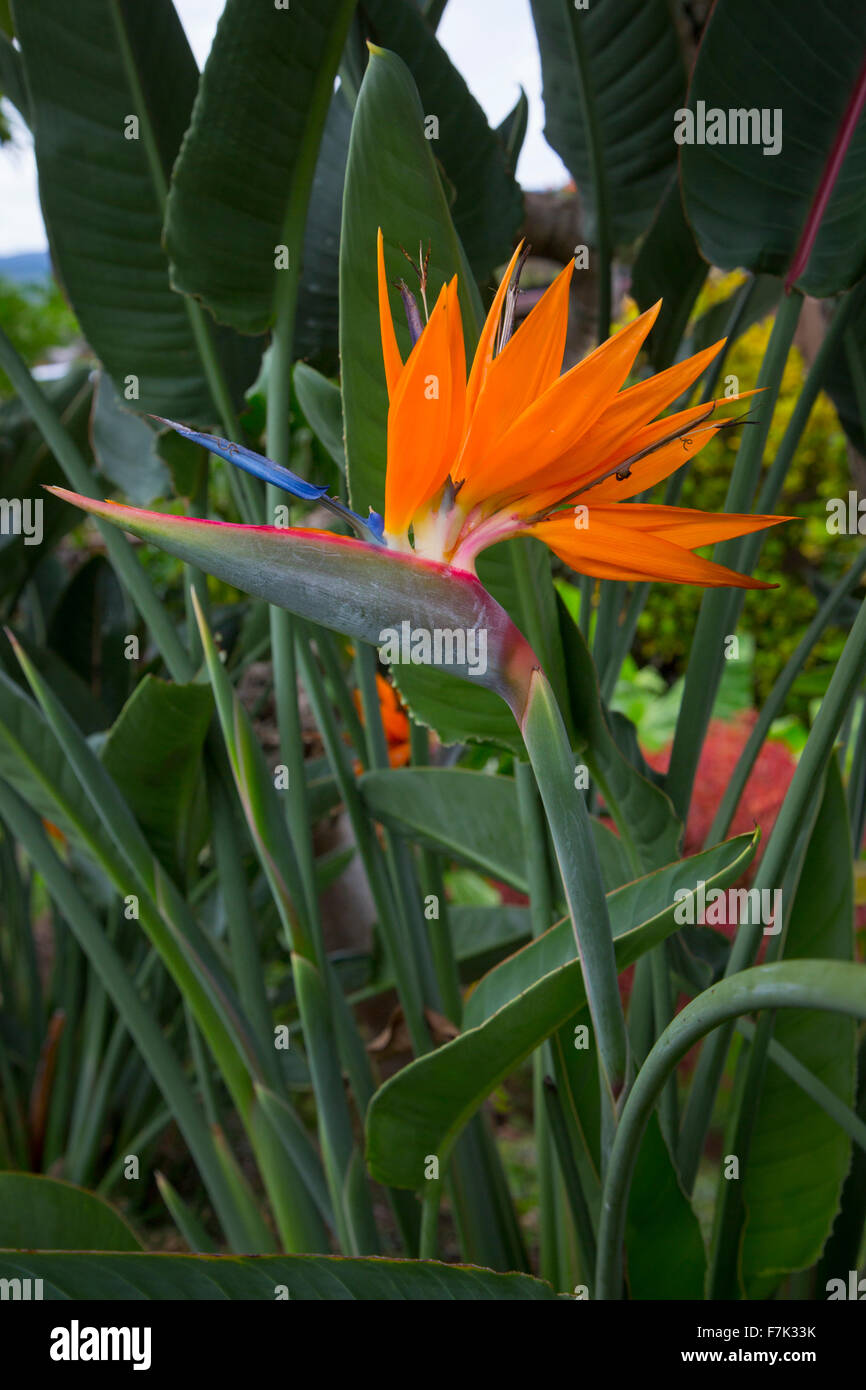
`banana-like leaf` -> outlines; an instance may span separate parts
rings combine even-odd
[[[676,153],[672,137],[674,113],[685,93],[685,69],[668,0],[595,0],[587,7],[576,7],[571,0],[530,0],[541,54],[546,136],[575,179],[590,216],[589,239],[596,241],[600,221],[607,224],[610,244],[632,240],[646,228],[673,169]]]
[[[784,5],[754,5],[751,0],[718,0],[707,23],[693,74],[688,105],[695,128],[682,127],[681,172],[686,213],[704,257],[713,265],[789,276],[806,295],[827,296],[852,286],[866,271],[866,122],[857,118],[866,78],[862,60],[866,45],[866,8],[843,0],[822,0],[819,23],[810,0],[794,0]]]
[[[569,921],[556,926],[495,969],[481,981],[467,1003],[465,1030],[455,1039],[401,1070],[376,1093],[367,1112],[367,1160],[373,1176],[393,1186],[418,1187],[423,1183],[426,1157],[435,1153],[443,1163],[463,1126],[497,1084],[587,1001]],[[733,882],[750,862],[757,840],[744,835],[682,864],[674,865],[607,897],[618,967],[620,971],[677,929],[673,893],[681,886],[693,897],[700,877],[716,886]],[[656,900],[654,885],[664,906],[647,916]]]
[[[249,593],[327,627],[375,645],[387,642],[389,632],[401,638],[404,628],[447,631],[477,629],[486,633],[486,669],[474,676],[468,663],[452,665],[454,674],[492,690],[519,712],[525,702],[527,683],[536,661],[531,649],[506,614],[474,577],[450,567],[330,533],[232,524],[171,516],[92,499],[56,487],[51,492]]]
[[[161,241],[166,186],[191,115],[199,77],[195,62],[171,0],[155,0],[143,6],[132,0],[79,0],[74,9],[63,0],[47,0],[35,5],[15,2],[14,13],[29,93],[41,198],[55,267],[88,341],[122,394],[136,387],[136,408],[210,424],[217,411],[201,361],[192,316],[202,313],[170,288],[168,259]],[[258,373],[262,343],[219,332],[215,337],[221,368],[237,402]]]
[[[333,83],[355,0],[297,0],[288,8],[260,4],[257,0],[227,0],[201,81],[190,126],[172,177],[166,217],[166,236],[175,287],[204,301],[217,319],[249,334],[262,331],[271,323],[280,276],[298,276],[306,215],[321,137],[333,91]],[[281,260],[279,246],[286,246],[287,262]]]
[[[45,1301],[70,1300],[104,1301],[119,1300],[205,1300],[406,1301],[553,1300],[557,1297],[550,1285],[527,1275],[514,1273],[498,1274],[486,1269],[428,1261],[326,1256],[271,1256],[257,1257],[192,1255],[37,1252],[26,1250],[0,1254],[0,1279],[41,1278]]]

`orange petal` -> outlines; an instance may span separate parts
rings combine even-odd
[[[579,499],[593,506],[626,500],[655,486],[666,479],[680,467],[693,460],[718,432],[718,425],[698,433],[672,441],[632,465],[629,478],[619,481],[614,474],[597,483]]]
[[[754,589],[767,589],[775,586],[742,575],[726,567],[702,558],[667,538],[593,519],[591,510],[587,528],[576,528],[571,514],[535,524],[527,530],[546,542],[557,555],[579,572],[601,578],[698,584],[707,587],[727,586]]]
[[[452,384],[446,286],[444,285],[428,322],[407,361],[392,398],[388,418],[385,520],[385,529],[394,535],[406,532],[415,512],[444,482],[450,466],[447,450],[451,423]]]
[[[464,454],[456,465],[455,480],[472,475],[475,462],[484,458],[520,415],[558,379],[561,370],[567,329],[569,288],[575,264],[570,261],[547,289],[540,301],[490,364],[469,424]]]
[[[624,458],[644,446],[629,447],[637,432],[650,426],[651,422],[689,387],[718,353],[724,343],[723,339],[715,345],[676,365],[618,393],[595,426],[590,437],[582,441],[574,460],[574,471],[576,475],[589,477],[596,466],[603,464],[621,451]],[[661,437],[676,427],[677,417],[668,417],[675,422],[659,433]],[[705,403],[697,413],[705,413],[707,408]]]
[[[397,342],[390,306],[388,287],[385,270],[383,235],[380,227],[377,240],[378,276],[378,296],[381,342],[389,400],[392,398],[403,369],[403,362]]]
[[[479,339],[470,374],[466,398],[467,419],[471,416],[493,357],[494,346],[508,287],[514,270],[523,247],[522,239],[514,252],[501,281],[489,311]]]
[[[588,502],[590,527],[599,522],[642,531],[659,536],[689,550],[752,533],[796,518],[782,516],[755,514],[715,513],[675,506],[633,503],[600,507]]]
[[[458,456],[464,433],[466,408],[466,362],[462,318],[459,301],[457,276],[454,276],[448,287],[446,299],[452,388],[450,425],[446,451],[450,466]]]
[[[547,483],[545,475],[557,461],[570,452],[605,411],[627,376],[660,308],[660,302],[639,317],[553,383],[522,415],[467,479],[462,498],[463,505],[468,506],[487,497],[513,495],[518,487],[523,495],[530,480]]]

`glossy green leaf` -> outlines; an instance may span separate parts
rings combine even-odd
[[[665,0],[596,0],[580,10],[569,0],[533,0],[531,5],[541,52],[546,137],[574,177],[590,217],[589,240],[597,240],[597,218],[606,216],[613,243],[631,241],[646,228],[673,170],[676,150],[672,140],[673,118],[685,91],[685,70],[671,10]],[[598,190],[593,180],[603,178],[604,209],[594,205]]]
[[[583,980],[570,923],[565,920],[492,971],[468,997],[463,1033],[431,1054],[412,1063],[384,1084],[372,1099],[367,1118],[367,1160],[373,1176],[394,1186],[417,1187],[423,1182],[425,1155],[436,1154],[443,1163],[462,1127],[496,1085],[514,1070],[541,1042],[575,1014],[585,1001]],[[609,895],[608,903],[620,971],[675,930],[673,893],[678,886],[693,888],[700,874],[720,883],[731,882],[742,872],[753,852],[755,842],[743,836],[703,855]],[[644,904],[651,903],[655,885],[665,905],[653,915],[646,915]]]
[[[181,685],[162,682],[149,675],[142,680],[111,729],[102,751],[102,760],[141,825],[157,858],[184,879],[200,847],[201,825],[195,814],[197,793],[201,790],[201,756],[214,705],[209,689],[201,684]]]
[[[777,1067],[767,1067],[742,1183],[742,1198],[747,1212],[740,1256],[742,1280],[748,1297],[767,1297],[781,1274],[811,1266],[817,1259],[830,1232],[851,1158],[851,1141],[818,1104]],[[854,949],[854,892],[846,800],[836,758],[830,763],[822,805],[809,844],[791,912],[785,945],[785,961],[822,958],[851,962]],[[832,1020],[809,1011],[787,1010],[777,1017],[773,1037],[850,1107],[854,1105],[856,1081],[856,1023],[845,1016]]]
[[[352,116],[351,108],[342,89],[333,94],[322,134],[304,230],[302,269],[299,283],[293,347],[294,354],[324,371],[336,373],[339,368],[339,245],[345,175]]]
[[[203,300],[217,318],[248,334],[263,331],[271,323],[279,276],[297,274],[307,207],[323,128],[330,103],[336,71],[353,6],[352,0],[298,0],[286,9],[249,0],[228,0],[203,74],[188,133],[173,173],[166,219],[166,239],[175,287]],[[280,266],[279,247],[285,245],[289,264]]]
[[[681,170],[686,213],[706,260],[727,270],[739,267],[780,276],[789,272],[857,86],[865,80],[862,66],[866,37],[866,10],[845,0],[822,0],[820,14],[805,0],[781,6],[754,5],[750,0],[718,0],[707,23],[690,86],[688,109],[696,117],[692,142],[682,144]],[[851,286],[866,271],[866,123],[859,121],[832,188],[811,253],[796,282],[806,295],[826,296]],[[761,131],[731,131],[729,110],[766,122]],[[721,111],[726,143],[710,143],[709,137],[713,111]]]
[[[141,1243],[122,1217],[102,1198],[81,1188],[46,1176],[3,1171],[0,1175],[0,1249],[134,1251],[141,1250]]]
[[[340,271],[340,346],[348,476],[353,509],[364,515],[368,507],[383,511],[388,404],[379,327],[376,250],[378,228],[383,232],[388,284],[410,273],[400,247],[414,254],[419,242],[430,246],[428,302],[433,303],[443,283],[457,272],[465,335],[470,346],[478,334],[481,310],[468,264],[453,224],[431,144],[424,135],[424,111],[409,70],[396,54],[373,48],[354,113],[344,197]],[[391,308],[404,360],[411,344],[399,293],[391,290]]]
[[[195,329],[186,303],[169,286],[168,261],[161,242],[165,189],[190,117],[198,79],[195,62],[171,0],[156,0],[144,7],[131,0],[81,0],[74,10],[62,0],[48,0],[35,6],[16,2],[14,12],[30,96],[41,200],[54,262],[88,343],[100,358],[122,396],[126,389],[139,409],[189,421],[212,423],[215,404],[199,358]],[[221,366],[236,401],[256,375],[261,345],[221,333],[217,337]]]
[[[552,1300],[557,1297],[549,1285],[524,1274],[500,1274],[474,1267],[413,1260],[356,1259],[333,1256],[270,1256],[258,1257],[143,1254],[90,1255],[20,1251],[8,1256],[0,1253],[0,1278],[42,1278],[45,1300],[218,1300],[272,1301],[282,1299],[310,1301],[477,1301]]]

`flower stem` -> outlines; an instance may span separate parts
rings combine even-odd
[[[584,798],[574,785],[573,756],[558,707],[544,673],[537,667],[530,677],[528,698],[520,722],[523,736],[547,816],[577,944],[610,1108],[614,1110],[630,1079],[630,1055],[604,890]]]

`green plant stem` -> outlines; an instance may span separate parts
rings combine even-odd
[[[800,1062],[798,1058],[773,1038],[768,1045],[768,1058],[807,1095],[847,1134],[860,1149],[866,1152],[866,1122],[840,1099],[838,1095],[817,1076]],[[748,1019],[739,1018],[736,1025],[737,1029],[750,1044],[754,1041],[757,1031],[756,1025]]]
[[[866,1020],[866,971],[859,965],[821,960],[802,960],[753,967],[723,980],[687,1004],[657,1040],[637,1078],[626,1101],[613,1144],[603,1189],[596,1275],[596,1298],[617,1300],[623,1291],[622,1248],[630,1183],[645,1128],[664,1085],[680,1060],[697,1041],[746,1013],[783,1008],[800,1008],[845,1013]]]
[[[844,598],[851,593],[866,570],[866,550],[864,550],[822,603],[772,689],[742,751],[723,795],[703,847],[707,849],[725,839],[749,777],[773,722],[781,713],[788,694],[813,647],[829,624]]]
[[[730,601],[727,589],[710,589],[704,594],[692,645],[683,699],[676,727],[666,788],[678,815],[684,820],[687,813],[698,760],[720,680],[724,656],[724,636],[730,632]],[[755,407],[760,417],[742,441],[731,479],[725,505],[725,512],[747,511],[751,505],[759,478],[762,459],[786,364],[802,305],[802,296],[796,292],[784,298],[777,313],[759,376],[759,386],[764,390]],[[728,541],[717,546],[713,556],[718,562],[731,564],[740,552],[736,541]]]
[[[533,1055],[533,1112],[539,1192],[539,1224],[540,1274],[556,1286],[559,1272],[559,1232],[557,1218],[557,1193],[558,1175],[545,1098],[545,1074],[547,1067],[543,1049],[539,1048]],[[530,765],[520,761],[515,767],[519,817],[526,851],[532,932],[535,938],[541,935],[551,926],[553,911],[547,833],[538,792]]]
[[[419,1258],[424,1259],[436,1259],[438,1255],[438,1230],[441,1189],[439,1180],[433,1179],[427,1181],[422,1201],[422,1214]]]
[[[589,1279],[591,1294],[597,1250],[596,1238],[591,1215],[575,1160],[568,1126],[556,1083],[549,1075],[544,1080],[543,1093],[549,1127],[563,1177],[566,1193],[577,1233],[583,1265]]]
[[[532,672],[521,728],[547,817],[582,966],[588,1002],[605,1083],[603,1090],[612,1111],[630,1080],[631,1063],[605,895],[584,797],[574,786],[573,759],[562,718],[547,681],[539,668]]]
[[[349,756],[329,706],[321,675],[309,649],[303,644],[299,649],[301,675],[352,827],[361,861],[364,866],[378,915],[378,923],[416,1054],[421,1055],[430,1049],[430,1039],[424,1018],[421,986],[402,921],[395,908],[391,885],[382,853],[360,795],[349,761]]]
[[[866,601],[862,603],[785,797],[753,885],[755,889],[773,888],[781,881],[809,811],[819,791],[843,716],[866,674]],[[722,1028],[704,1046],[697,1064],[682,1122],[678,1152],[680,1174],[687,1193],[692,1191],[732,1031]],[[760,924],[740,924],[725,971],[728,976],[740,972],[753,961],[763,931]]]
[[[433,850],[419,849],[419,860],[422,892],[426,898],[432,896],[437,900],[439,916],[430,932],[430,946],[440,994],[445,1012],[452,1021],[459,1026],[462,1018],[462,998],[459,973],[453,945],[441,858]],[[410,721],[410,744],[412,765],[418,767],[429,766],[429,741],[426,727]]]

